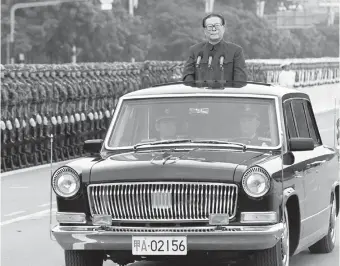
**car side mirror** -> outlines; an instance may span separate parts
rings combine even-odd
[[[289,141],[289,150],[292,151],[303,151],[314,150],[314,142],[312,138],[290,138]]]
[[[283,154],[283,165],[293,165],[295,161],[295,157],[293,153],[290,151],[286,152],[288,153]]]
[[[83,147],[85,152],[92,154],[99,154],[102,146],[103,140],[104,139],[94,139],[90,140],[86,140],[84,143]]]

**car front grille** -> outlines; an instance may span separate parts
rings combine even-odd
[[[93,184],[88,186],[88,194],[90,209],[92,215],[107,214],[112,216],[113,221],[130,221],[153,222],[178,222],[209,221],[209,214],[228,214],[230,219],[235,217],[236,211],[238,188],[235,184],[191,182],[137,182],[135,183],[123,183]]]

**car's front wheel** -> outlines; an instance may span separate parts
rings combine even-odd
[[[251,265],[254,266],[289,266],[290,253],[289,252],[290,247],[289,244],[289,225],[288,212],[285,206],[283,221],[284,228],[283,235],[280,241],[273,247],[269,249],[258,251],[254,254],[254,256],[251,260]]]
[[[310,252],[313,253],[331,253],[335,246],[336,234],[336,211],[337,207],[336,202],[336,198],[333,194],[332,199],[332,203],[330,217],[328,234],[325,236],[320,240],[313,245],[309,247]]]
[[[65,266],[102,266],[103,264],[103,257],[101,253],[97,251],[75,250],[65,250],[64,255],[65,253]]]

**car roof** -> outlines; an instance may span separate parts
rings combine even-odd
[[[265,84],[247,84],[241,88],[231,87],[217,88],[201,87],[201,88],[188,85],[181,83],[169,83],[167,84],[161,84],[156,86],[138,90],[126,94],[121,98],[126,99],[141,98],[139,97],[147,98],[149,95],[151,99],[152,98],[167,95],[172,95],[176,96],[185,95],[205,94],[209,95],[228,94],[235,94],[240,96],[259,95],[277,97],[282,100],[285,100],[291,98],[302,98],[310,100],[309,95],[296,89],[292,89],[276,85]]]

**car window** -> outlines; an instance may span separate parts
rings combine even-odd
[[[113,130],[116,136],[115,140],[111,140],[113,143],[113,145],[124,142],[124,137],[127,138],[131,137],[131,132],[132,134],[131,127],[131,123],[127,123],[124,121],[128,120],[128,122],[132,116],[133,118],[133,114],[134,110],[130,107],[128,106],[124,106],[121,110],[118,115],[119,118]]]
[[[147,106],[143,107],[134,107],[126,105],[121,109],[121,115],[118,115],[118,119],[113,132],[116,138],[110,140],[114,146],[118,145],[119,146],[126,146],[133,145],[133,143],[142,141],[144,139],[148,139],[148,110]]]
[[[311,102],[305,101],[304,106],[306,117],[310,135],[316,145],[321,145],[321,140],[317,132],[317,125],[315,119],[312,119],[313,116],[312,107],[310,103]]]
[[[310,136],[307,122],[304,109],[303,101],[299,100],[293,100],[292,103],[293,111],[297,126],[298,134],[299,137],[309,138]]]
[[[286,127],[288,132],[288,137],[290,138],[294,138],[298,136],[297,133],[296,124],[295,126],[294,118],[291,106],[291,102],[289,101],[284,103],[284,107],[286,123]]]

